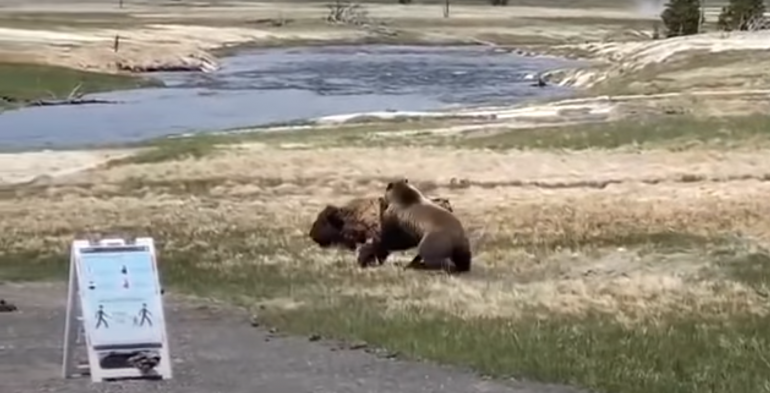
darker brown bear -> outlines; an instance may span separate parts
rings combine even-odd
[[[389,250],[395,233],[403,233],[410,237],[420,239],[418,246],[418,255],[413,259],[407,268],[430,269],[443,269],[449,272],[468,272],[471,268],[472,255],[469,242],[462,224],[458,218],[452,212],[438,206],[428,199],[417,189],[404,180],[389,183],[387,187],[381,213],[381,226],[380,237],[373,242],[372,248]]]
[[[308,234],[311,239],[322,248],[335,247],[342,247],[355,252],[358,245],[364,244],[370,239],[379,238],[381,207],[385,200],[381,198],[357,198],[340,207],[328,205],[319,213]],[[399,251],[416,247],[421,239],[409,236],[402,231],[393,230],[390,236],[389,249],[376,249],[364,246],[359,250],[358,261],[364,267],[372,264],[376,261],[380,264],[384,263],[391,251]],[[443,198],[434,198],[433,202],[452,212],[451,202]]]

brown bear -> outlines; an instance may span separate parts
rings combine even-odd
[[[380,250],[393,250],[393,240],[399,240],[402,233],[408,237],[419,239],[418,254],[407,267],[417,269],[442,269],[450,273],[458,273],[469,272],[471,268],[472,255],[468,238],[462,224],[453,212],[442,208],[427,198],[416,188],[409,184],[407,179],[388,183],[381,208],[381,228],[378,237],[374,238],[371,245],[366,245],[375,253],[384,252]]]
[[[317,216],[308,234],[311,239],[322,248],[339,247],[355,251],[358,245],[364,244],[370,239],[379,238],[381,207],[384,203],[384,197],[373,198],[356,198],[341,206],[327,205]],[[375,259],[379,264],[383,264],[389,255],[390,251],[400,251],[416,247],[420,240],[396,229],[391,231],[389,249],[377,249],[370,247],[362,247],[358,254],[359,265],[368,266],[374,263]],[[451,203],[446,198],[433,198],[433,202],[447,210],[452,211]]]

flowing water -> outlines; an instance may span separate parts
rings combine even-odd
[[[119,101],[119,104],[96,104],[69,106],[24,108],[0,114],[0,145],[5,149],[22,149],[46,147],[64,147],[134,142],[167,135],[290,122],[330,115],[383,110],[437,110],[459,105],[512,104],[529,97],[569,94],[569,90],[556,87],[540,88],[532,86],[531,75],[570,64],[564,59],[525,57],[493,51],[483,47],[425,47],[368,45],[364,46],[318,47],[251,50],[223,60],[221,69],[213,73],[169,73],[152,75],[166,82],[166,87],[93,94],[87,97]]]

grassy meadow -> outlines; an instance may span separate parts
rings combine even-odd
[[[174,290],[228,301],[251,308],[262,323],[292,333],[369,342],[407,357],[465,366],[494,377],[559,382],[612,393],[762,392],[770,390],[770,288],[769,222],[770,160],[765,149],[767,116],[735,118],[659,120],[645,123],[578,126],[558,129],[508,130],[482,137],[430,133],[436,121],[358,124],[315,130],[256,135],[214,136],[157,142],[136,156],[52,184],[9,187],[0,190],[1,244],[0,277],[9,280],[48,279],[65,276],[68,244],[73,237],[86,234],[151,235],[159,244],[163,281]],[[475,255],[474,270],[464,277],[402,270],[391,263],[379,268],[358,269],[353,253],[318,249],[305,235],[313,218],[328,203],[340,204],[353,197],[380,194],[389,178],[407,176],[429,194],[448,197],[471,234]],[[391,255],[390,262],[408,262],[412,252]]]

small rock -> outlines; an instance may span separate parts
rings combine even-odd
[[[268,333],[272,334],[276,334],[278,330],[275,328],[270,328],[268,331]]]
[[[14,304],[8,303],[3,299],[0,299],[0,312],[13,312],[18,311],[18,309]]]
[[[256,315],[252,315],[250,319],[250,325],[253,327],[259,327],[260,325],[260,323],[257,316]]]
[[[263,340],[266,342],[270,342],[271,340],[271,338],[269,337],[267,337]]]
[[[380,355],[384,358],[389,359],[393,359],[397,358],[400,354],[399,352],[395,351],[393,352],[387,351]]]
[[[348,347],[348,349],[353,350],[357,350],[364,349],[368,347],[368,345],[366,342],[360,341],[359,341],[351,343]]]
[[[321,335],[317,334],[311,334],[308,338],[308,340],[312,342],[313,341],[318,341],[322,339]]]

